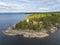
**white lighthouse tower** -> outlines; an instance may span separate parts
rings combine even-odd
[[[27,19],[26,21],[28,24],[29,20],[29,19]]]

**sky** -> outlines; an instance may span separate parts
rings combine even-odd
[[[60,11],[60,0],[0,0],[0,12],[47,12]]]

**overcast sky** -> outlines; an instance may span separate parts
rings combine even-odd
[[[0,12],[47,12],[56,11],[60,11],[60,0],[0,0]]]

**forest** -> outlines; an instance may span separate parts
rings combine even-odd
[[[50,30],[51,27],[55,27],[60,24],[60,13],[58,12],[54,12],[56,13],[34,13],[30,14],[27,18],[25,18],[21,21],[17,23],[13,29],[15,29],[20,30],[18,29],[24,30],[28,29],[29,30],[41,31],[42,30]],[[27,21],[28,18],[28,23]]]

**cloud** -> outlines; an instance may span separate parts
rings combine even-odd
[[[14,4],[10,4],[2,2],[0,2],[0,7],[4,7],[11,8],[16,9],[14,8],[19,9],[23,9],[23,6],[21,5]]]
[[[5,1],[0,2],[0,12],[40,12],[51,11],[60,10],[59,7],[60,9],[60,0],[8,0],[10,1],[5,0]]]
[[[8,11],[12,12],[15,11],[13,12],[17,11],[25,9],[24,8],[24,6],[22,5],[13,4],[9,4],[4,2],[0,2],[0,12],[5,12],[5,11],[9,12]]]
[[[8,4],[1,2],[0,1],[0,6],[6,6]]]
[[[48,2],[46,3],[50,2],[54,2],[52,3],[56,2],[60,2],[60,0],[12,0],[12,1],[23,2],[21,1],[26,2]]]

